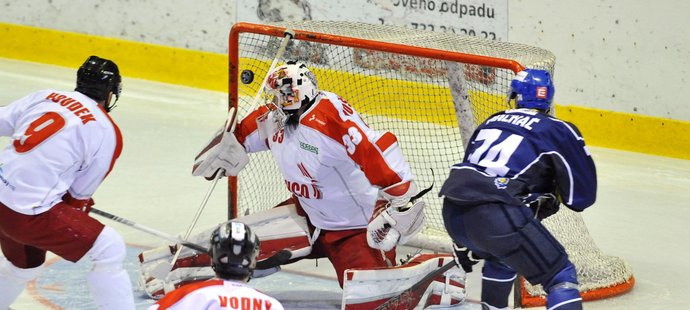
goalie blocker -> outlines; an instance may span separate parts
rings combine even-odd
[[[244,167],[248,163],[249,159],[245,149],[238,141],[234,134],[236,113],[236,108],[230,108],[226,122],[222,128],[216,132],[214,136],[200,152],[196,157],[192,170],[193,176],[203,176],[208,180],[212,180],[217,177],[216,173],[221,173],[225,176],[236,176]]]
[[[280,270],[280,265],[287,263],[289,260],[306,256],[311,253],[311,244],[306,219],[296,213],[295,205],[285,205],[251,215],[246,216],[236,220],[249,225],[260,240],[260,251],[257,260],[257,267],[251,277],[259,277],[268,275]],[[177,250],[176,246],[167,245],[139,253],[140,267],[140,285],[149,296],[155,299],[160,298],[166,293],[185,284],[212,278],[215,274],[211,267],[211,261],[208,253],[203,253],[187,248],[182,249],[170,272],[163,278],[155,278],[160,264],[167,264]],[[218,225],[190,237],[188,241],[208,247],[211,233]]]

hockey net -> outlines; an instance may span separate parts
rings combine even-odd
[[[414,30],[392,26],[344,22],[305,21],[270,25],[238,23],[232,28],[229,39],[229,103],[238,107],[240,117],[246,115],[278,50],[286,29],[292,30],[294,35],[278,64],[293,60],[305,61],[315,75],[320,88],[336,93],[346,100],[358,111],[369,126],[378,130],[389,130],[396,135],[420,187],[436,186],[426,196],[427,227],[409,245],[435,251],[450,253],[451,241],[444,228],[438,191],[446,178],[450,166],[463,158],[464,142],[478,124],[493,113],[507,108],[506,99],[510,81],[516,72],[526,67],[543,69],[553,72],[556,57],[547,50],[521,44],[493,41],[455,34]],[[544,222],[564,245],[577,268],[584,299],[597,299],[628,291],[634,282],[630,266],[620,258],[604,255],[594,244],[579,214],[564,209]],[[291,196],[269,152],[250,154],[250,162],[237,178],[231,178],[229,184],[229,217],[233,218],[272,207]],[[516,306],[542,305],[544,293],[539,286],[534,287],[523,281],[519,281],[521,294],[517,294]],[[240,74],[252,72],[255,80],[247,84],[241,82]]]

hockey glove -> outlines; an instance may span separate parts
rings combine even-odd
[[[552,193],[533,193],[522,199],[525,205],[531,209],[535,216],[540,221],[554,214],[559,210],[560,206],[560,201],[557,196]]]
[[[243,145],[237,139],[234,134],[234,126],[231,124],[225,124],[215,135],[211,140],[196,157],[192,172],[193,176],[204,176],[207,180],[211,180],[215,179],[218,172],[223,173],[223,176],[236,176],[243,168],[248,163],[249,159]],[[233,113],[232,109],[229,113]]]
[[[479,262],[480,258],[478,257],[470,250],[467,247],[458,245],[454,241],[453,246],[453,256],[456,264],[463,269],[466,273],[472,272],[474,266]]]
[[[403,244],[421,230],[425,221],[424,212],[425,203],[420,200],[410,201],[418,191],[416,185],[413,181],[407,181],[393,185],[381,190],[371,219],[367,228],[367,240],[370,247],[387,251],[399,244]]]
[[[77,210],[82,211],[86,213],[90,212],[92,207],[95,203],[93,199],[91,198],[83,199],[79,199],[75,198],[68,192],[63,195],[62,200],[67,204],[73,208]]]

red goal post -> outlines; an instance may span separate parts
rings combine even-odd
[[[437,195],[451,165],[462,160],[465,141],[480,122],[495,112],[507,109],[506,96],[512,76],[523,68],[538,68],[554,72],[555,56],[547,50],[522,44],[492,41],[463,35],[415,30],[395,26],[329,21],[304,21],[267,25],[236,23],[230,32],[228,45],[229,67],[229,105],[238,108],[239,118],[247,114],[287,30],[295,34],[278,63],[294,60],[305,61],[315,75],[320,88],[340,95],[352,105],[372,128],[391,131],[396,135],[419,185],[423,188],[435,183],[434,189],[426,195],[428,224],[420,235],[407,244],[434,251],[449,252],[451,241],[443,227],[440,200]],[[597,299],[615,295],[629,290],[635,282],[629,264],[619,258],[602,254],[592,240],[579,214],[565,210],[546,220],[546,225],[563,244],[577,268],[584,299]],[[233,218],[271,208],[291,195],[268,151],[250,155],[250,162],[238,177],[229,179],[229,217]],[[544,293],[539,286],[533,287],[518,280],[520,294],[516,294],[516,305],[538,305],[544,303]],[[242,72],[253,72],[254,80],[247,84],[239,82]]]

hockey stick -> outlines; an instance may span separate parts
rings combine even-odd
[[[411,309],[418,305],[426,290],[436,277],[440,276],[447,271],[456,266],[455,262],[452,259],[451,261],[437,270],[430,273],[409,288],[403,291],[398,296],[391,298],[374,309],[378,310]]]
[[[255,96],[252,102],[251,107],[249,111],[253,111],[257,108],[258,104],[260,98],[263,93],[265,85],[268,79],[270,74],[274,69],[276,67],[277,63],[282,56],[286,49],[289,42],[295,35],[293,30],[289,28],[285,30],[283,39],[275,56]]]
[[[221,168],[216,174],[214,179],[212,183],[204,197],[194,217],[192,222],[188,228],[184,236],[181,240],[184,242],[188,239],[209,199],[212,193],[218,182],[224,173]],[[173,269],[175,262],[178,258],[182,250],[182,247],[178,247],[171,261],[169,262],[162,262],[157,266],[154,269],[157,276],[156,278],[163,278]]]
[[[292,251],[284,249],[277,252],[277,253],[270,257],[261,261],[257,261],[255,269],[263,270],[278,267],[287,263],[292,257]]]
[[[183,240],[173,235],[150,228],[136,223],[126,219],[101,210],[95,208],[91,208],[89,212],[103,217],[111,220],[131,227],[154,236],[177,243],[194,250],[199,252],[208,253],[208,249],[200,245]]]

